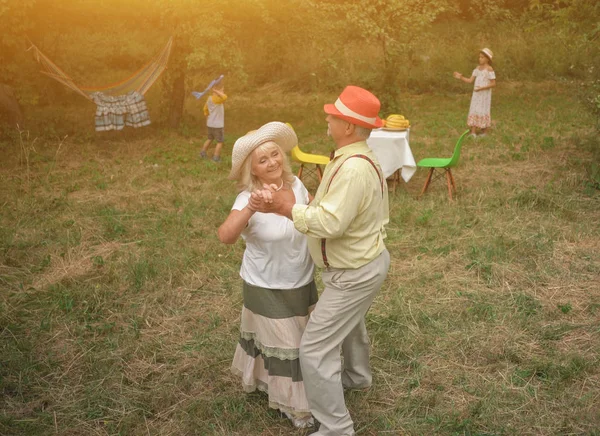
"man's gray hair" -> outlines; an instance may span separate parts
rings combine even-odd
[[[355,131],[356,133],[360,138],[365,140],[370,136],[372,129],[364,127],[357,125],[355,125]]]

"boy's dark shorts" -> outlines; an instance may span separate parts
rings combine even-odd
[[[211,140],[216,140],[218,144],[224,142],[224,128],[219,128],[207,127],[208,133],[208,139]]]

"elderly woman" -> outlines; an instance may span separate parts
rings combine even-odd
[[[241,235],[246,244],[241,266],[240,275],[243,281],[243,305],[241,319],[241,332],[232,363],[232,372],[241,377],[244,390],[249,393],[257,389],[268,393],[269,406],[280,410],[299,428],[311,426],[312,420],[305,393],[299,362],[299,346],[309,315],[317,301],[317,292],[313,276],[314,266],[308,251],[306,237],[295,229],[292,221],[281,215],[256,212],[248,205],[251,192],[269,185],[275,190],[291,190],[299,204],[308,204],[311,199],[307,190],[300,180],[292,174],[285,154],[297,144],[297,138],[292,128],[281,122],[271,122],[239,138],[233,146],[230,179],[238,180],[240,191],[229,215],[218,230],[219,239],[225,244],[234,244]]]

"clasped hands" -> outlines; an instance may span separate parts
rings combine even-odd
[[[259,189],[252,192],[249,201],[248,206],[250,210],[266,213],[277,213],[283,215],[288,215],[284,209],[285,204],[289,202],[292,204],[295,203],[295,197],[292,191],[287,189],[279,190],[275,184],[264,184],[263,189]]]

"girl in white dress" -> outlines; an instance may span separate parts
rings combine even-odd
[[[477,136],[478,129],[480,132],[480,136],[484,136],[487,130],[491,125],[491,108],[492,88],[496,86],[496,77],[492,65],[493,52],[489,49],[485,48],[480,51],[478,61],[479,65],[474,69],[470,78],[465,77],[460,73],[456,72],[452,73],[454,77],[466,83],[471,83],[475,82],[467,122],[469,128],[473,137]]]

